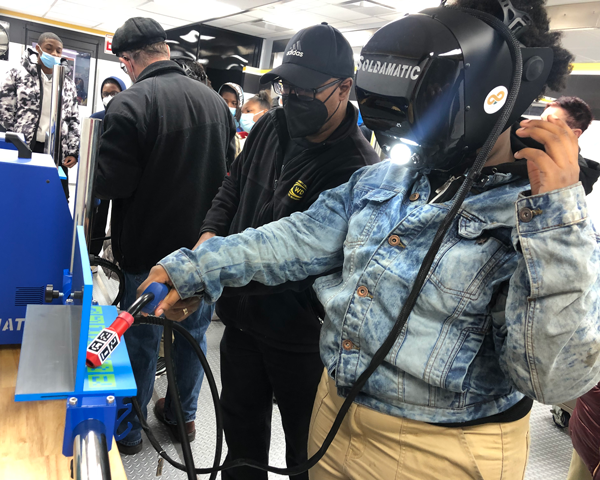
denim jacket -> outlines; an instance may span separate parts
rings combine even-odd
[[[528,180],[497,173],[481,182],[479,192],[468,196],[442,244],[408,322],[381,366],[373,374],[355,401],[384,413],[432,423],[464,422],[495,415],[516,404],[525,395],[547,404],[573,399],[591,389],[600,377],[599,258],[598,238],[588,217],[584,190],[580,184],[539,195],[527,196]],[[449,203],[427,204],[432,194],[427,176],[387,162],[358,170],[347,184],[323,193],[310,209],[265,226],[225,238],[214,237],[194,251],[181,249],[161,261],[182,299],[202,291],[206,301],[215,302],[224,286],[242,286],[252,280],[274,285],[343,267],[338,273],[319,278],[314,287],[327,313],[321,334],[320,347],[324,364],[343,397],[366,367],[395,322],[442,219],[451,207]]]

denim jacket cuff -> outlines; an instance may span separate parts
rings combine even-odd
[[[583,185],[579,183],[564,188],[541,194],[529,196],[520,195],[516,203],[517,226],[519,234],[529,234],[562,227],[578,223],[587,218],[587,207]]]
[[[181,249],[174,252],[161,260],[158,264],[164,267],[181,299],[185,299],[193,296],[203,289],[203,282],[202,277],[195,264],[190,258],[188,254],[189,250],[185,249]]]

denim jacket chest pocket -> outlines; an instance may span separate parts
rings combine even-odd
[[[482,389],[488,394],[496,389],[505,390],[507,385],[488,385],[486,380],[481,381],[479,373],[483,370],[488,371],[490,378],[502,378],[496,361],[490,362],[488,347],[493,349],[491,317],[488,313],[496,284],[504,274],[502,267],[514,256],[514,251],[507,241],[510,237],[511,226],[490,222],[485,222],[463,211],[450,230],[436,258],[428,280],[421,293],[421,297],[431,299],[428,306],[440,309],[430,315],[444,320],[438,327],[438,335],[432,346],[422,378],[430,384],[455,392],[465,392],[467,388],[478,390],[466,384],[475,371]]]
[[[434,262],[429,280],[445,293],[476,301],[486,284],[486,280],[498,267],[512,250],[510,243],[510,234],[511,228],[504,224],[485,222],[470,214],[463,211],[457,218],[454,225],[447,234]]]
[[[385,225],[388,225],[388,221],[380,221],[382,215],[388,215],[390,210],[387,202],[397,196],[399,192],[392,190],[382,189],[381,188],[363,192],[355,192],[354,200],[350,217],[348,233],[344,245],[347,250],[363,244],[370,236],[375,228],[380,228]]]

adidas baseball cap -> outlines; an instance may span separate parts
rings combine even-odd
[[[267,83],[280,78],[292,84],[302,88],[317,88],[331,78],[346,78],[353,77],[355,68],[352,48],[340,31],[326,23],[322,23],[299,31],[289,42],[286,47],[282,64],[261,77],[261,83]]]

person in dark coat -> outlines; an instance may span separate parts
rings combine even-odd
[[[286,56],[283,64],[262,78],[262,83],[276,81],[274,87],[283,93],[283,107],[267,111],[251,129],[242,152],[234,162],[203,224],[200,243],[215,235],[227,236],[260,226],[308,209],[324,191],[346,183],[356,170],[379,162],[377,154],[364,138],[357,125],[357,110],[349,101],[353,80],[354,66],[352,49],[340,32],[329,25],[325,24],[307,28],[296,35],[302,39],[303,56]],[[273,396],[277,401],[285,433],[287,465],[291,467],[306,461],[310,417],[317,388],[323,369],[319,353],[319,335],[325,313],[312,288],[315,277],[301,282],[291,282],[278,287],[267,287],[253,282],[249,287],[228,289],[217,305],[218,316],[226,326],[221,345],[221,364],[223,425],[228,448],[228,460],[246,457],[265,464],[269,457]],[[222,479],[266,480],[268,473],[243,466],[222,472]],[[308,478],[308,473],[292,477],[298,480]],[[297,50],[290,41],[286,52]]]
[[[113,49],[134,84],[111,100],[106,111],[104,129],[99,148],[98,169],[94,186],[97,198],[113,200],[111,224],[113,252],[125,275],[125,291],[120,307],[125,310],[135,301],[136,291],[157,261],[170,251],[183,245],[193,246],[198,237],[204,217],[225,175],[228,157],[233,160],[233,138],[235,131],[233,120],[223,100],[207,86],[186,76],[180,66],[169,60],[170,53],[164,29],[153,19],[136,17],[128,20],[113,36]],[[161,333],[161,329],[150,326],[141,326],[127,331],[125,337],[138,390],[137,399],[145,414],[152,394]],[[195,417],[199,392],[204,373],[195,354],[186,342],[176,338],[174,360],[188,437],[195,439]],[[205,332],[212,317],[213,307],[205,304],[188,316],[187,308],[180,311],[184,327],[206,348]],[[131,414],[122,424],[132,423],[134,429],[118,444],[121,453],[132,454],[142,450],[141,426],[136,416]],[[160,420],[171,426],[175,424],[169,395],[156,403],[155,412]]]

